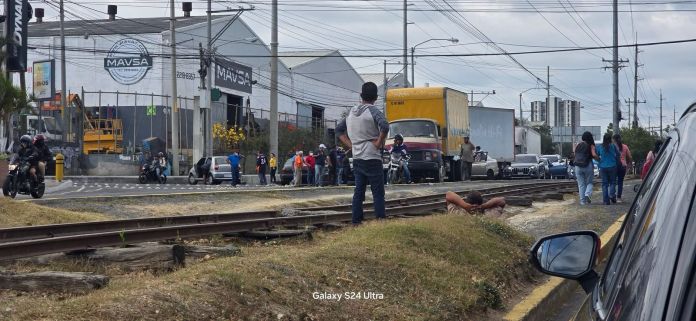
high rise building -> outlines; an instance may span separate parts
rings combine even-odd
[[[581,106],[579,101],[569,100],[564,100],[561,102],[561,106],[558,111],[558,120],[557,127],[571,127],[574,123],[576,127],[580,125],[580,110]]]
[[[542,101],[534,101],[532,102],[531,103],[531,114],[530,121],[534,123],[545,123],[546,121],[546,103]]]

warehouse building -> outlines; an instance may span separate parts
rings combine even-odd
[[[64,22],[66,55],[67,93],[77,94],[91,117],[117,119],[122,122],[123,148],[127,151],[138,151],[143,140],[151,136],[166,138],[167,145],[171,146],[171,91],[170,19],[166,17],[129,19],[117,17],[117,6],[109,5],[109,15],[99,20],[74,20]],[[214,74],[213,87],[219,90],[220,98],[212,103],[212,122],[256,128],[268,126],[270,103],[270,50],[257,34],[241,18],[235,19],[231,16],[213,16],[211,34],[220,36],[213,44],[215,62],[208,72]],[[344,57],[336,49],[316,52],[296,52],[280,53],[283,57],[279,63],[279,91],[278,108],[280,121],[302,127],[313,127],[328,130],[348,107],[358,102],[362,79]],[[193,135],[193,96],[205,97],[199,73],[200,63],[200,47],[206,48],[207,30],[206,17],[190,16],[190,9],[176,18],[177,78],[177,104],[180,108],[180,145],[183,154],[190,155]],[[60,33],[59,22],[41,22],[43,14],[35,11],[36,21],[29,25],[27,85],[28,92],[32,92],[33,62],[54,60],[56,90],[60,90]],[[66,131],[74,133],[79,123],[79,113],[75,112],[70,122],[63,124],[60,119],[60,106],[56,103],[45,103],[42,114],[47,117],[53,116]]]

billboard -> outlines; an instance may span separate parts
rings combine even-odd
[[[33,64],[33,95],[35,99],[40,101],[45,100],[51,100],[55,94],[55,64],[53,59],[49,60],[41,61],[35,61]]]
[[[572,143],[572,128],[569,126],[565,127],[551,127],[552,143]],[[586,131],[589,131],[594,136],[595,140],[601,140],[602,135],[601,130],[601,126],[578,126],[575,131],[576,137],[575,142],[580,142],[582,134]]]
[[[6,71],[13,72],[25,72],[27,68],[27,32],[28,22],[31,18],[31,6],[27,0],[5,0],[4,5],[5,19],[3,36],[6,41],[5,48],[5,59]]]
[[[242,65],[219,57],[215,59],[216,66],[215,71],[215,85],[221,87],[248,93],[252,93],[252,68],[248,66]]]

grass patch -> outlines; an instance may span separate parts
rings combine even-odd
[[[91,213],[79,213],[67,210],[52,208],[35,204],[28,202],[20,202],[0,197],[0,227],[9,227],[52,224],[89,221],[106,220],[105,216],[101,214]]]
[[[0,319],[33,320],[37,319],[76,320],[376,320],[478,320],[487,318],[487,311],[504,309],[506,300],[528,281],[532,271],[526,261],[526,250],[532,240],[497,221],[462,215],[440,215],[415,219],[375,222],[335,233],[318,233],[311,243],[274,245],[258,244],[244,249],[244,256],[210,260],[160,277],[144,274],[115,278],[107,288],[79,297],[56,298],[33,295],[14,297],[0,305]],[[334,293],[343,295],[341,300],[316,300],[312,293]],[[361,299],[347,299],[345,292],[360,293]]]

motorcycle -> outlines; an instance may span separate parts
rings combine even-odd
[[[412,157],[408,154],[404,155],[401,153],[391,153],[390,159],[388,167],[387,182],[391,184],[396,184],[401,183],[404,178],[404,174],[403,167],[406,163]]]
[[[157,166],[153,166],[149,164],[145,164],[141,167],[141,171],[138,178],[140,184],[145,184],[151,182],[156,182],[160,184],[166,184],[167,177],[164,173],[165,168],[158,165]],[[157,169],[159,168],[160,175],[157,175]]]
[[[34,198],[40,198],[44,195],[45,189],[45,184],[42,179],[37,177],[37,180],[32,180],[30,172],[31,164],[24,160],[20,160],[15,156],[10,162],[8,166],[8,174],[2,188],[4,196],[8,197],[15,198],[17,194],[30,195]]]

